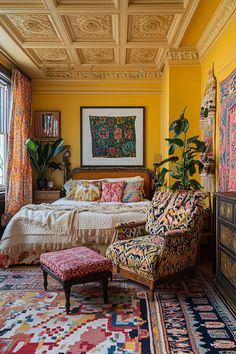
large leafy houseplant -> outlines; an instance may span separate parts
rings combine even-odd
[[[62,152],[65,148],[63,145],[64,142],[62,138],[57,139],[55,142],[51,143],[49,142],[45,143],[41,141],[35,141],[30,137],[25,144],[27,151],[29,152],[31,163],[35,169],[37,176],[37,181],[39,189],[45,189],[47,184],[46,174],[49,169],[57,170],[55,169],[61,169],[61,163],[56,162],[51,160],[55,157]]]
[[[199,159],[199,154],[206,152],[206,143],[200,140],[198,135],[190,137],[187,137],[187,133],[189,128],[189,121],[185,117],[185,109],[178,119],[170,124],[169,131],[173,133],[173,137],[164,139],[169,143],[169,157],[156,164],[156,169],[168,163],[168,168],[162,167],[155,179],[155,183],[156,187],[166,185],[166,175],[169,174],[174,180],[173,184],[169,185],[170,190],[174,191],[181,190],[197,190],[203,187],[201,185],[196,179],[192,178],[197,171],[201,173],[204,167],[203,163]],[[179,151],[178,155],[176,152],[177,148]]]

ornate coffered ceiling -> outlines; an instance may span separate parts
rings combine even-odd
[[[106,79],[156,79],[160,77],[165,60],[177,59],[190,60],[198,59],[197,53],[192,49],[176,51],[198,4],[199,0],[18,0],[0,1],[0,49],[11,58],[27,73],[34,79],[69,79],[73,80]]]

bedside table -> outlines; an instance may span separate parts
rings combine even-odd
[[[47,203],[51,203],[55,201],[60,198],[60,195],[61,191],[59,190],[40,190],[37,190],[33,191],[33,202],[34,204]]]

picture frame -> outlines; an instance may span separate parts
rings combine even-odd
[[[144,167],[145,159],[145,136],[144,132],[145,122],[145,107],[143,106],[84,106],[80,108],[80,138],[81,145],[80,147],[81,167],[99,166],[102,167],[123,167],[127,166],[138,167]]]
[[[35,111],[34,114],[34,136],[35,138],[44,139],[50,138],[51,139],[55,139],[59,138],[61,133],[60,131],[61,127],[60,126],[60,112],[58,111]]]

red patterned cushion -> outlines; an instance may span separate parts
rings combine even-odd
[[[111,271],[112,269],[112,263],[109,259],[86,247],[77,247],[69,249],[52,252],[43,253],[40,257],[40,262],[44,265],[51,270],[64,281],[73,278],[77,278],[93,274],[98,272]]]
[[[121,202],[122,200],[123,190],[124,192],[125,183],[124,181],[116,182],[104,182],[106,181],[102,182],[102,191],[101,202]]]

